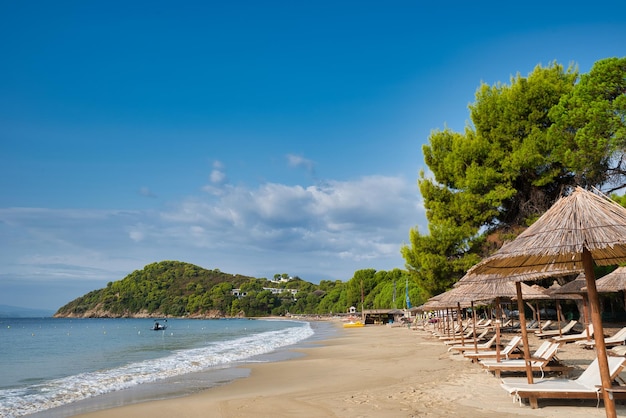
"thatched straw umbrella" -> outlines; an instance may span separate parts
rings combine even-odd
[[[459,328],[462,326],[462,322],[461,307],[467,308],[471,306],[473,310],[472,301],[463,298],[462,295],[458,294],[459,288],[457,287],[436,296],[436,301],[439,306],[443,308],[445,307],[447,314],[449,309],[453,308],[456,309]],[[460,336],[462,345],[464,342],[464,336],[462,332]],[[474,337],[475,335],[475,330],[476,325],[475,314],[474,316]]]
[[[596,285],[598,293],[616,293],[624,290],[624,306],[626,309],[626,266],[621,266],[612,272],[604,276],[596,281]],[[587,291],[586,287],[582,289],[586,292]]]
[[[605,196],[593,193],[578,187],[568,196],[560,199],[530,227],[511,242],[503,246],[498,252],[477,264],[470,271],[476,274],[496,274],[501,276],[527,272],[539,272],[554,268],[564,270],[584,270],[586,278],[599,366],[602,383],[602,391],[607,417],[616,417],[614,401],[608,390],[611,385],[599,301],[593,268],[594,262],[598,265],[615,265],[626,261],[626,209]],[[532,374],[528,381],[532,383]]]
[[[458,318],[460,318],[460,309],[462,304],[465,307],[470,307],[472,311],[473,329],[473,337],[475,352],[477,352],[477,326],[476,315],[473,303],[479,300],[473,297],[472,296],[472,290],[473,284],[466,286],[460,285],[457,283],[454,288],[439,295],[439,303],[444,304],[457,306]],[[480,300],[480,302],[489,303],[492,301],[490,300]],[[497,345],[499,345],[499,335],[498,337]],[[462,345],[464,342],[462,338]]]
[[[518,295],[516,286],[513,281],[491,280],[480,280],[480,277],[466,275],[458,282],[456,287],[451,291],[442,294],[441,302],[463,301],[461,302],[490,301],[495,299],[495,303],[497,312],[496,329],[496,360],[499,361],[500,333],[499,323],[501,316],[500,298],[516,299]],[[549,298],[546,294],[525,284],[521,283],[521,290],[524,297],[531,300]],[[520,318],[521,328],[523,328],[522,334],[524,347],[528,347],[528,339],[525,333],[525,321],[522,312]],[[525,279],[531,276],[524,275]]]
[[[530,353],[526,323],[523,294],[523,282],[543,279],[547,277],[556,277],[571,274],[571,271],[557,269],[553,267],[537,272],[532,271],[524,273],[518,273],[509,275],[505,277],[499,274],[477,274],[473,272],[474,268],[469,271],[464,277],[459,280],[458,284],[474,282],[483,283],[507,283],[505,282],[515,283],[516,298],[518,305],[519,318],[523,344],[524,357],[526,361],[526,372],[529,383],[533,382],[532,368],[530,364],[531,357]],[[537,297],[534,299],[540,299],[544,297]]]
[[[576,278],[560,287],[549,292],[557,301],[568,299],[573,299],[582,300],[582,317],[585,328],[587,329],[590,322],[588,308],[589,304],[586,289],[586,278],[584,273],[580,273]]]
[[[596,285],[598,292],[603,293],[611,293],[626,290],[626,266],[622,266],[610,273],[597,280]],[[586,291],[586,287],[582,290]]]

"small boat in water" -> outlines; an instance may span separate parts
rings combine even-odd
[[[161,330],[165,330],[167,327],[167,320],[163,321],[166,323],[162,323],[157,320],[155,320],[152,330],[157,331]]]

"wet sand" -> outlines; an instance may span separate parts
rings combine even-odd
[[[288,360],[250,365],[250,376],[190,396],[148,402],[104,410],[78,416],[91,418],[162,417],[376,417],[504,417],[605,417],[603,406],[596,408],[596,401],[569,400],[565,401],[539,400],[539,410],[517,403],[499,385],[499,379],[461,356],[448,353],[445,346],[428,332],[413,330],[404,327],[372,326],[362,328],[340,329],[337,336],[310,347],[297,349],[305,355]],[[595,354],[574,344],[568,344],[558,354],[562,361],[575,367],[574,378],[591,360]],[[626,405],[617,405],[618,416],[626,416]],[[531,352],[538,344],[537,340],[530,340]]]

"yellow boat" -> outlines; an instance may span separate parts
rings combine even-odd
[[[343,324],[343,327],[346,328],[354,328],[363,327],[366,325],[360,321],[353,321],[355,322],[351,322]]]

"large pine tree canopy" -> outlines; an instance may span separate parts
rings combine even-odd
[[[506,239],[512,238],[541,215],[562,195],[574,186],[593,187],[613,192],[626,187],[624,160],[626,148],[626,58],[610,58],[596,62],[589,73],[580,75],[576,68],[553,63],[546,67],[538,66],[526,77],[518,75],[510,79],[510,84],[482,85],[477,90],[474,103],[470,104],[470,123],[462,133],[448,129],[432,131],[422,152],[429,172],[421,171],[418,183],[425,204],[429,232],[425,235],[415,228],[410,231],[410,245],[405,245],[401,250],[409,270],[427,293],[437,294],[446,290],[483,256],[494,250]]]

